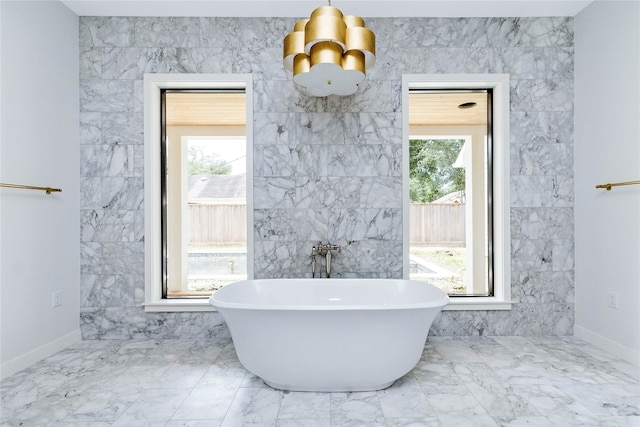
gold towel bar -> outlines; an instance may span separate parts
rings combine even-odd
[[[0,187],[13,188],[21,189],[36,190],[45,191],[47,195],[53,192],[62,192],[62,190],[58,188],[44,187],[33,186],[23,185],[14,184],[0,183]]]
[[[596,188],[603,188],[609,191],[613,188],[612,187],[618,186],[633,185],[640,185],[640,181],[628,181],[626,182],[610,183],[606,184],[596,185]]]

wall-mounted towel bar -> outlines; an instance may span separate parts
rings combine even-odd
[[[22,189],[35,190],[44,191],[47,193],[45,194],[50,194],[54,192],[62,192],[62,190],[58,188],[46,187],[32,186],[15,184],[1,183],[0,182],[0,187],[11,188]]]
[[[609,191],[614,187],[618,186],[635,185],[640,185],[640,180],[636,181],[631,181],[623,182],[611,183],[596,185],[596,188],[601,188],[605,189]]]

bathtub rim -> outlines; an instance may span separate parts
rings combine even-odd
[[[367,311],[390,310],[427,309],[442,309],[448,305],[451,300],[445,292],[430,283],[407,279],[353,278],[312,279],[308,278],[277,278],[275,279],[249,279],[231,283],[212,294],[208,299],[209,303],[216,308],[244,310],[283,311]],[[254,302],[240,302],[220,300],[215,296],[229,286],[239,286],[243,283],[258,282],[298,281],[296,280],[317,282],[320,286],[323,280],[337,281],[344,280],[363,284],[370,281],[381,282],[385,281],[392,282],[412,282],[421,286],[428,285],[436,292],[436,298],[418,302],[409,302],[385,304],[327,304],[323,301],[319,304],[302,304],[298,305],[290,304],[262,304]]]

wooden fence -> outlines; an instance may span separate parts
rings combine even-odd
[[[236,204],[194,204],[189,206],[190,231],[189,238],[189,243],[200,244],[205,243],[226,244],[230,244],[246,242],[247,237],[246,226],[246,205]]]
[[[411,232],[410,241],[411,245],[440,245],[447,246],[463,244],[465,240],[465,204],[410,204],[410,228]],[[246,205],[228,204],[200,205],[189,205],[190,229],[190,243],[210,243],[223,244],[245,242],[247,237],[246,226]]]
[[[444,246],[459,245],[464,245],[465,239],[465,204],[410,204],[410,245],[429,245],[433,246],[440,245]]]

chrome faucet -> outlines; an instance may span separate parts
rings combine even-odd
[[[325,256],[326,264],[325,263],[326,269],[326,277],[330,279],[331,271],[331,265],[332,255],[331,251],[336,251],[340,252],[341,247],[337,245],[328,243],[324,244],[320,242],[317,248],[317,253],[322,256],[323,255]],[[315,257],[313,257],[312,262],[312,276],[314,277],[315,262],[314,264]],[[315,245],[312,250],[312,254],[315,249]]]

